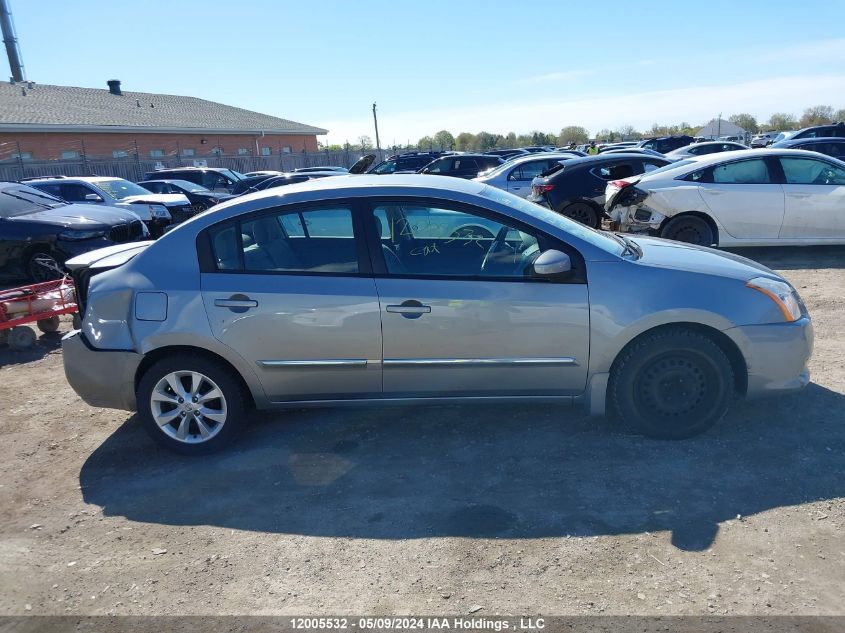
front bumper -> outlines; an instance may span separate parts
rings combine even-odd
[[[144,222],[149,231],[151,238],[156,239],[164,234],[166,228],[172,223],[172,219],[162,218],[153,218]]]
[[[812,322],[807,316],[791,323],[740,326],[723,331],[737,344],[745,358],[748,372],[747,398],[753,398],[773,394],[799,390],[809,384],[810,378],[807,363],[812,353],[814,336]]]
[[[64,368],[67,381],[82,400],[92,406],[132,411],[136,410],[135,384],[135,374],[143,356],[134,352],[119,350],[99,350],[91,347],[81,330],[75,330],[64,336],[62,342]]]

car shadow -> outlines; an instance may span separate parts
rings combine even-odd
[[[0,367],[30,363],[41,359],[49,354],[61,349],[61,340],[65,332],[42,333],[37,329],[34,323],[23,327],[31,327],[36,333],[37,339],[31,347],[19,350],[12,349],[4,343],[0,345]]]
[[[211,525],[234,529],[316,536],[391,539],[438,537],[523,538],[611,535],[671,530],[673,544],[684,550],[704,550],[713,543],[721,522],[775,508],[845,495],[845,426],[837,412],[845,411],[845,396],[813,384],[801,393],[772,400],[739,403],[725,420],[704,436],[680,442],[653,441],[621,430],[607,419],[582,417],[551,406],[460,406],[301,410],[285,413],[255,414],[255,423],[228,452],[189,459],[158,449],[132,417],[96,449],[81,469],[80,480],[85,502],[101,506],[106,516],[123,516],[134,521],[184,526]]]
[[[725,248],[724,250],[746,257],[773,269],[780,270],[793,270],[823,268],[834,269],[840,269],[845,268],[845,246],[807,246],[803,247],[764,247],[742,248]]]

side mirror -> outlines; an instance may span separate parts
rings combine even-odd
[[[533,264],[533,271],[535,275],[542,277],[552,277],[572,271],[571,259],[568,255],[557,250],[547,250],[540,254]]]
[[[84,195],[84,199],[85,201],[94,202],[103,202],[103,198],[97,194],[93,193],[92,193]]]

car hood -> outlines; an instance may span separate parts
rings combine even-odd
[[[39,222],[64,225],[68,227],[83,228],[106,225],[111,226],[139,219],[139,216],[131,211],[113,207],[76,204],[69,204],[63,206],[9,218],[10,221]]]
[[[782,280],[782,277],[770,269],[754,261],[732,253],[660,238],[636,236],[629,236],[642,249],[642,255],[636,262],[641,265],[667,268],[736,279],[744,281],[763,275],[775,279]]]
[[[159,204],[167,207],[187,205],[189,202],[186,196],[182,194],[155,194],[152,193],[134,196],[128,196],[122,199],[121,202],[132,204],[144,203],[149,204]]]

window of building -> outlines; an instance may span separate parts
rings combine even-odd
[[[16,152],[11,155],[11,157],[16,160],[32,160],[32,152]]]
[[[212,154],[217,155],[219,155],[218,156],[223,154],[223,149],[220,147],[214,147],[212,150]]]
[[[182,148],[181,152],[183,156],[194,156],[196,151],[192,148]]]
[[[269,147],[261,147],[260,150],[260,154],[263,156],[271,156],[272,152],[271,148]]]
[[[282,153],[291,153],[292,149],[291,146],[282,146]]]
[[[164,157],[165,153],[163,149],[153,149],[151,150],[150,151],[150,156],[153,157]]]
[[[237,151],[238,155],[247,155],[250,153],[248,148],[239,148]]]
[[[68,160],[79,159],[80,155],[79,151],[75,150],[63,150],[61,153],[61,160]]]
[[[113,150],[112,154],[114,159],[115,158],[124,158],[128,156],[128,152],[124,150]]]

